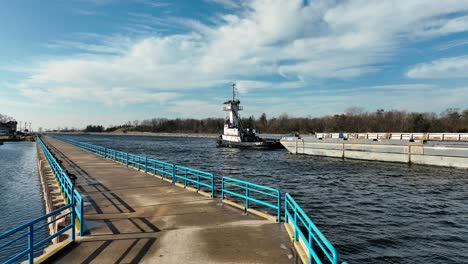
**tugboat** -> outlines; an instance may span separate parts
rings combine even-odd
[[[217,141],[217,146],[220,147],[246,148],[265,149],[275,149],[284,148],[279,141],[279,140],[262,138],[256,134],[255,129],[247,128],[243,127],[239,113],[243,108],[240,104],[240,100],[235,98],[236,84],[232,83],[232,99],[225,102],[223,109],[226,113],[226,115],[223,134],[220,135]]]

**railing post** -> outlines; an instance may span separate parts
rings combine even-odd
[[[147,171],[148,159],[149,158],[145,157],[145,173],[147,173]]]
[[[176,171],[176,166],[174,163],[172,166],[172,183],[175,184],[177,180]]]
[[[200,189],[200,177],[198,173],[197,176],[197,193]]]
[[[215,196],[215,185],[214,180],[214,176],[213,174],[211,179],[212,187],[212,193],[211,197],[214,198]]]
[[[137,165],[138,169],[139,172],[140,168],[140,156],[136,156],[138,157]]]
[[[104,148],[104,157],[107,158],[107,148]]]
[[[126,162],[126,166],[128,169],[128,153],[124,153],[126,154],[126,159],[125,157]]]
[[[294,242],[298,241],[298,233],[297,229],[299,228],[297,224],[297,209],[295,205],[294,207],[294,224],[293,222],[294,230]]]
[[[185,168],[184,171],[184,188],[186,188],[187,184],[187,168]]]
[[[75,241],[75,223],[76,213],[75,208],[76,204],[74,200],[72,204],[71,217],[71,226],[72,224],[71,233],[71,237],[72,241]],[[80,229],[82,229],[81,223],[80,225]]]
[[[80,237],[82,237],[84,232],[84,218],[83,213],[84,215],[83,211],[84,207],[83,199],[81,199],[80,204],[80,218],[79,216],[80,222],[80,234],[79,232]]]
[[[284,204],[284,222],[287,223],[288,223],[287,203],[287,195],[285,195]]]
[[[28,262],[29,264],[33,264],[34,262],[34,231],[33,224],[32,224],[28,226],[28,233],[29,231],[28,240],[28,251],[29,249],[28,258]]]
[[[277,207],[278,205],[277,214],[277,222],[280,223],[281,221],[281,193],[278,189]]]
[[[247,182],[245,188],[245,193],[246,199],[245,203],[246,211],[249,207],[249,187]]]
[[[224,181],[224,177],[222,177],[222,182],[221,186],[222,190],[221,200],[224,200],[224,188],[225,182]]]

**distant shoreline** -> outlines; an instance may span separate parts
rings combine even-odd
[[[169,137],[192,138],[216,138],[220,135],[216,134],[208,133],[170,133],[164,132],[166,133],[160,132],[129,132],[125,133],[121,132],[50,132],[48,133],[55,134],[60,134],[79,135],[83,135],[87,134],[94,135],[100,135],[104,136],[108,135],[125,136],[150,136]]]
[[[27,136],[0,136],[0,142],[15,142],[28,141],[32,142],[35,141],[35,136],[33,135],[29,135]]]

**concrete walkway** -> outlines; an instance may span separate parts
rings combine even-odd
[[[86,235],[77,241],[77,245],[60,256],[57,263],[294,263],[293,253],[290,248],[291,242],[283,225],[252,215],[246,215],[240,210],[221,204],[220,199],[212,199],[173,185],[156,177],[129,168],[49,137],[45,137],[45,142],[67,170],[78,176],[77,188],[85,200]]]

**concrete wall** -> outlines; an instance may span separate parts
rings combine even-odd
[[[382,139],[405,140],[411,140],[409,139],[418,140],[445,141],[468,141],[468,133],[410,133],[393,132],[389,133],[316,133],[314,137],[323,139],[328,138],[332,138],[336,139],[342,137],[349,139]]]
[[[281,142],[289,152],[296,154],[302,154],[322,156],[381,161],[409,163],[439,166],[445,166],[463,168],[468,168],[468,144],[452,144],[443,145],[430,143],[416,142],[410,142],[407,140],[383,140],[377,141],[366,139],[347,140],[330,138],[321,140],[314,137],[297,138],[294,137],[290,138],[282,138]]]

